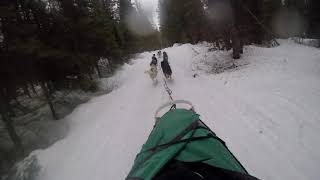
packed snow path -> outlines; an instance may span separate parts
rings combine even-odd
[[[193,46],[188,44],[165,49],[168,53],[174,76],[174,81],[169,84],[175,99],[186,99],[193,103],[202,120],[225,141],[231,150],[251,174],[266,180],[282,180],[286,179],[297,180],[319,180],[318,168],[320,161],[320,50],[299,45],[283,40],[280,47],[274,48],[261,48],[253,46],[246,47],[244,56],[238,63],[243,65],[236,69],[217,74],[206,73],[210,64],[215,61],[231,57],[227,52],[215,52],[207,53],[208,48],[204,44]],[[126,65],[113,77],[108,82],[113,83],[119,87],[109,94],[94,99],[76,109],[71,115],[66,118],[70,125],[70,131],[67,137],[47,149],[35,152],[42,167],[39,178],[41,180],[124,180],[132,165],[135,157],[151,131],[154,124],[153,118],[155,110],[170,99],[163,88],[163,81],[159,77],[159,83],[155,86],[144,72],[148,68],[152,53],[142,53],[130,65]],[[196,79],[192,76],[197,73]]]

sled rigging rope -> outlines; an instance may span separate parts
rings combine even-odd
[[[166,91],[167,92],[169,97],[171,101],[174,101],[172,95],[172,90],[169,88],[166,80],[164,76],[163,80],[164,80],[164,87]],[[163,74],[162,72],[163,76],[165,75]]]
[[[173,101],[172,92],[172,91],[168,86],[166,81],[164,78],[164,87],[169,96],[171,101]]]
[[[172,91],[169,87],[167,83],[166,78],[162,70],[161,73],[163,77],[165,91],[166,91],[171,101],[175,101],[174,100],[172,96]]]

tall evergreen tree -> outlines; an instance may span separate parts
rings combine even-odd
[[[164,38],[171,44],[176,42],[181,43],[189,42],[194,43],[202,39],[201,27],[204,27],[204,7],[203,3],[199,0],[190,0],[186,2],[182,0],[159,0],[160,18],[160,28],[163,39]]]
[[[138,47],[131,48],[129,44],[135,41],[129,38],[125,41],[123,40],[126,35],[124,31],[129,31],[127,27],[122,28],[119,21],[118,16],[120,17],[114,9],[116,1],[112,0],[51,0],[47,1],[29,0],[4,0],[0,2],[0,104],[0,113],[6,125],[11,138],[19,149],[23,143],[19,140],[19,134],[15,133],[15,123],[11,121],[11,117],[15,114],[12,110],[12,100],[16,98],[20,89],[23,89],[25,94],[30,96],[28,87],[34,87],[34,84],[40,84],[46,99],[52,111],[52,115],[57,119],[59,118],[52,101],[52,94],[58,89],[69,88],[70,77],[77,77],[71,81],[80,86],[81,82],[90,78],[100,58],[108,58],[112,64],[122,62],[123,57],[129,53],[148,48],[153,44],[147,44],[137,43]],[[120,12],[123,16],[129,11],[128,9],[134,10],[129,0],[125,2],[129,6],[124,5]],[[151,36],[143,40],[152,41],[157,38]]]
[[[266,25],[269,29],[274,30],[273,25],[273,21],[276,14],[280,11],[282,7],[282,3],[281,0],[264,0],[263,2],[261,15],[262,23]],[[271,34],[267,33],[264,33],[264,39],[271,39],[273,38]]]
[[[307,3],[307,10],[308,8],[307,16],[309,23],[308,34],[311,38],[315,38],[320,39],[320,5],[320,1],[318,0],[308,0]]]

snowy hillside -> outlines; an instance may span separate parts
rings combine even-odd
[[[282,45],[276,48],[262,48],[251,46],[245,48],[245,57],[237,62],[238,68],[218,74],[208,73],[213,69],[207,67],[230,58],[229,52],[207,52],[208,48],[205,44],[193,46],[187,44],[166,49],[173,71],[174,81],[168,84],[173,92],[174,99],[185,99],[191,101],[204,122],[226,142],[230,149],[238,158],[251,174],[265,180],[283,180],[287,179],[298,180],[319,180],[318,167],[320,160],[320,108],[320,53],[319,49],[295,44],[289,41],[280,41]],[[152,53],[143,53],[126,66],[108,81],[118,88],[109,94],[96,98],[78,108],[66,119],[70,124],[71,129],[67,137],[47,149],[34,152],[37,156],[42,167],[39,178],[41,180],[123,180],[131,168],[134,158],[147,138],[154,124],[153,116],[156,109],[169,99],[163,87],[163,81],[159,76],[159,82],[155,87],[144,71],[148,68]]]

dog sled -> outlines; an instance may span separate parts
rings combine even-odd
[[[182,100],[178,100],[161,106],[156,112],[155,119],[156,119],[154,127],[147,140],[140,151],[137,155],[132,168],[126,179],[127,180],[203,180],[256,180],[257,178],[250,176],[246,170],[236,158],[229,150],[223,140],[222,140],[201,121],[199,116],[195,111],[191,103]],[[158,116],[164,109],[171,107],[163,116]],[[189,108],[177,108],[176,105],[186,104]]]

